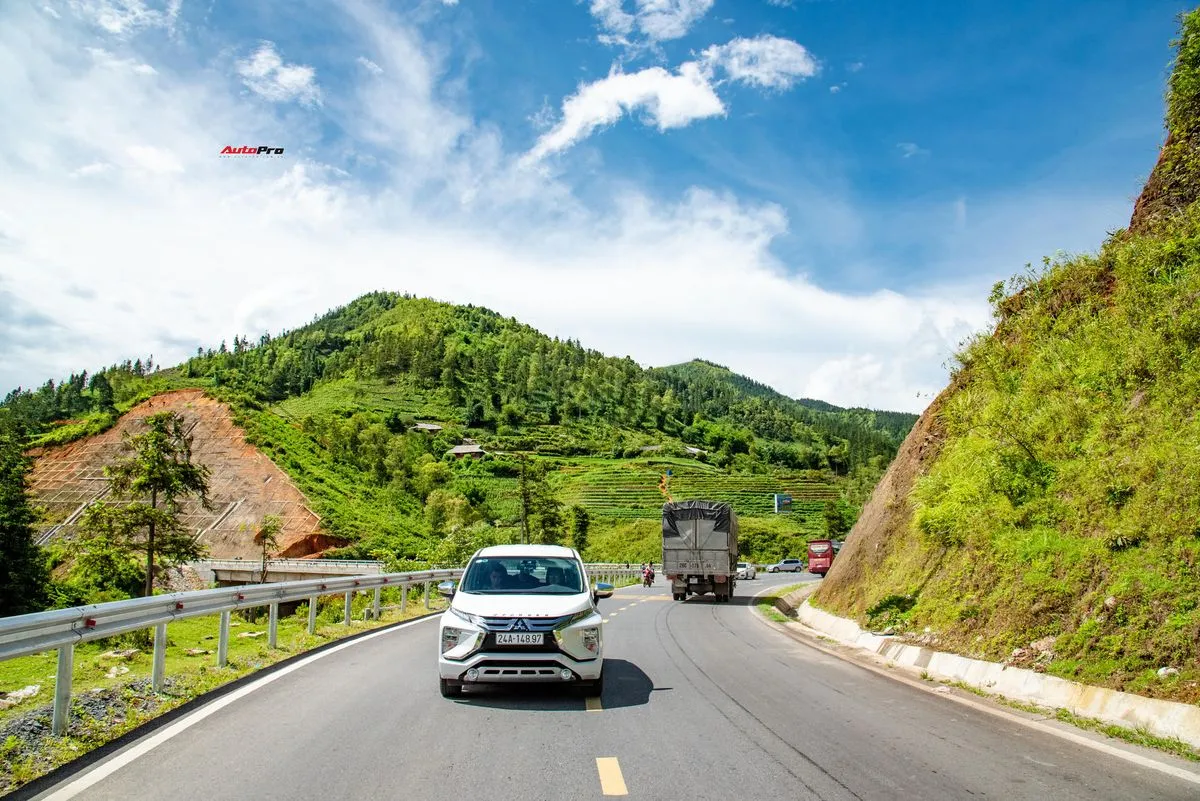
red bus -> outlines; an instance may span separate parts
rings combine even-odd
[[[832,540],[811,540],[808,545],[808,572],[823,576],[827,573],[831,566],[835,553]]]

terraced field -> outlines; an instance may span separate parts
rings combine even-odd
[[[662,463],[590,460],[583,464],[573,464],[561,468],[556,476],[560,496],[566,503],[583,505],[596,516],[630,519],[659,517],[666,497],[659,487],[666,468]],[[772,495],[776,493],[790,494],[793,498],[793,513],[804,516],[821,513],[825,501],[837,497],[837,488],[822,482],[791,476],[757,475],[729,475],[708,466],[673,463],[669,466],[673,474],[667,481],[666,490],[675,500],[700,499],[729,502],[741,516],[773,515]]]

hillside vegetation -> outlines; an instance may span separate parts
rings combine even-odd
[[[1185,15],[1169,92],[1168,142],[1128,229],[1114,234],[1097,253],[1050,262],[993,291],[995,327],[961,351],[951,385],[919,421],[856,525],[815,603],[879,629],[889,626],[958,653],[1013,662],[1069,678],[1155,696],[1200,700],[1200,203],[1200,12]],[[1162,667],[1177,668],[1178,675],[1159,678]]]
[[[747,556],[766,561],[799,553],[807,539],[848,524],[917,417],[792,399],[712,363],[699,361],[647,371],[628,358],[611,358],[573,341],[554,339],[490,310],[383,292],[366,295],[295,330],[251,344],[240,336],[167,369],[140,360],[7,396],[3,413],[22,422],[34,445],[55,445],[104,430],[137,402],[168,389],[201,388],[229,405],[247,440],[284,470],[320,517],[322,529],[346,545],[327,555],[384,559],[395,565],[459,561],[480,545],[520,538],[523,508],[531,539],[582,544],[589,559],[626,561],[657,558],[661,504],[669,497],[705,497],[730,501],[743,516]],[[484,458],[456,460],[445,455],[467,437],[488,451]],[[778,492],[794,496],[793,511],[775,516],[770,496]],[[442,427],[432,432],[413,430],[420,420]]]

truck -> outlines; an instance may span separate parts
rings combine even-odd
[[[738,523],[736,513],[728,503],[699,500],[666,502],[662,508],[662,556],[663,572],[670,584],[674,601],[685,601],[689,595],[712,593],[718,602],[727,602],[733,593],[737,578],[738,544]]]

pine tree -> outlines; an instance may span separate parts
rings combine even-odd
[[[194,494],[208,508],[208,468],[191,462],[191,436],[186,433],[182,416],[174,412],[163,412],[146,417],[147,430],[143,433],[125,437],[128,454],[106,470],[115,493],[139,501],[119,511],[126,519],[117,527],[128,532],[145,530],[145,539],[138,541],[137,550],[145,552],[146,566],[143,595],[152,595],[156,555],[161,554],[167,561],[176,562],[192,558],[196,552],[194,539],[179,528],[179,500]],[[163,539],[156,542],[156,535],[162,533]]]
[[[8,414],[0,409],[0,617],[38,611],[46,607],[49,571],[41,549],[34,543],[34,526],[36,516],[29,500],[27,487],[28,461],[24,455],[25,437]]]

